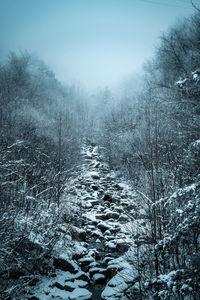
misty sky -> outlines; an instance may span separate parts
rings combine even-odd
[[[188,0],[0,0],[0,45],[1,61],[5,60],[9,52],[25,50],[36,54],[47,63],[56,74],[57,78],[64,82],[70,83],[74,82],[79,83],[90,89],[105,85],[111,86],[132,73],[140,71],[145,60],[152,56],[160,34],[176,22],[177,18],[187,17],[195,11]]]

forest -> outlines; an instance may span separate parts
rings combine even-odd
[[[143,76],[124,86],[120,93],[113,92],[108,88],[102,89],[91,95],[79,86],[70,84],[65,86],[57,80],[53,72],[36,56],[27,52],[10,53],[6,63],[0,66],[0,196],[0,298],[7,300],[40,299],[123,299],[161,299],[196,300],[200,299],[200,118],[200,11],[181,21],[162,34],[153,58],[145,63]]]

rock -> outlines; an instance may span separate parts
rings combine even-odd
[[[99,265],[95,260],[94,262],[90,263],[89,268],[96,267],[100,266]]]
[[[57,282],[56,282],[52,285],[49,286],[52,288],[54,288],[55,287],[61,290],[65,290],[64,286]]]
[[[89,278],[87,274],[83,272],[84,273],[81,273],[78,277],[77,275],[76,279],[85,281],[89,282]]]
[[[115,239],[115,236],[113,235],[106,235],[106,233],[104,237],[106,241],[113,240]]]
[[[93,275],[92,280],[97,284],[105,284],[106,283],[106,279],[104,275],[100,273],[97,273]]]
[[[78,272],[77,271],[73,265],[68,261],[62,258],[54,258],[54,262],[53,264],[56,269],[59,269],[63,271],[69,271],[69,272],[74,274]]]
[[[90,263],[95,261],[94,257],[90,256],[88,257],[86,257],[79,259],[79,263],[82,263],[80,264],[85,266],[90,264]]]
[[[83,288],[88,286],[88,282],[87,281],[79,280],[75,280],[74,284],[79,287],[82,287]]]
[[[111,196],[109,194],[105,194],[103,197],[103,201],[108,201],[109,203],[113,202],[113,200]]]
[[[88,209],[92,208],[92,205],[90,201],[84,201],[86,202],[82,202],[81,205],[83,208]]]
[[[97,185],[91,185],[91,188],[95,191],[97,191],[99,189]]]
[[[91,298],[92,294],[91,292],[84,288],[76,288],[71,294],[69,297],[69,300],[74,300],[89,299]]]
[[[64,289],[67,291],[71,292],[75,289],[72,285],[71,287],[71,284],[67,282],[64,286]]]
[[[97,162],[94,166],[94,168],[99,168],[101,164],[99,163],[101,162]]]
[[[100,255],[99,251],[95,248],[93,250],[92,248],[89,252],[89,255],[93,256],[95,259],[95,260],[99,260],[100,259]]]
[[[123,215],[120,216],[118,220],[121,222],[127,222],[129,219],[129,217],[123,214]]]
[[[100,179],[100,177],[98,173],[99,172],[90,172],[90,176],[94,179],[96,180]]]
[[[98,238],[103,238],[103,236],[102,232],[98,229],[92,232],[92,236],[94,236]]]
[[[74,253],[72,256],[73,261],[74,260],[77,260],[83,257],[83,254],[81,253]]]
[[[120,226],[116,226],[111,228],[110,229],[111,233],[116,233],[120,231],[121,230]]]
[[[110,257],[110,253],[108,256],[104,257],[104,259],[102,261],[103,264],[106,264],[114,259],[111,255]]]
[[[94,277],[92,276],[97,273],[100,274],[98,273],[102,274],[105,274],[106,273],[106,269],[98,267],[94,267],[90,269],[89,270],[90,277]]]
[[[94,205],[98,205],[99,204],[99,200],[97,199],[93,199],[95,200],[90,200],[90,202],[93,208]]]
[[[111,265],[110,267],[109,265],[106,271],[106,279],[110,279],[116,275],[119,270],[118,266],[115,266]]]
[[[77,185],[76,186],[77,189],[82,189],[82,185],[79,184]]]
[[[110,211],[106,213],[106,216],[109,220],[110,218],[117,219],[119,218],[119,213],[115,212],[112,212]]]
[[[112,249],[116,249],[116,245],[112,242],[110,241],[105,243],[106,247]]]
[[[27,299],[31,300],[41,300],[37,297],[35,296],[33,296]]]
[[[110,207],[110,202],[108,201],[104,201],[104,206],[109,207]]]
[[[110,228],[109,229],[105,231],[105,235],[109,235],[107,236],[111,235],[111,233]]]
[[[104,234],[105,231],[110,229],[110,226],[104,222],[100,222],[97,226]]]
[[[96,214],[96,219],[104,220],[108,219],[107,218],[105,214]]]
[[[119,184],[115,184],[114,187],[115,188],[119,191],[123,190],[123,187]]]

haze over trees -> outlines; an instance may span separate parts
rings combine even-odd
[[[6,299],[17,299],[15,286],[22,288],[23,293],[33,276],[49,275],[53,268],[50,261],[55,255],[54,250],[59,251],[58,244],[67,237],[68,241],[66,246],[74,251],[74,240],[85,242],[81,246],[91,250],[85,243],[91,243],[85,237],[84,232],[74,233],[74,227],[84,229],[83,208],[88,209],[73,200],[73,194],[82,197],[76,191],[89,183],[83,180],[66,193],[65,188],[79,175],[85,163],[81,154],[81,149],[89,149],[85,158],[89,160],[94,156],[98,160],[90,165],[97,168],[102,161],[107,163],[106,167],[127,182],[134,192],[129,198],[132,209],[123,207],[121,213],[129,226],[127,233],[131,242],[123,254],[134,272],[134,276],[114,299],[200,299],[200,231],[200,101],[200,13],[198,12],[190,18],[181,22],[162,35],[154,57],[146,63],[140,92],[128,91],[128,84],[123,94],[117,95],[107,88],[92,95],[87,95],[81,88],[74,86],[64,86],[57,81],[54,75],[43,62],[26,52],[20,55],[10,54],[7,64],[0,66],[0,128],[1,132],[0,167],[1,171],[0,184],[1,197],[0,212],[1,231],[0,236],[1,249],[0,254],[1,261],[0,274],[1,295]],[[116,216],[117,209],[114,204],[107,207],[102,201],[113,202],[114,193],[121,188],[116,186],[112,191],[112,177],[108,184],[111,196],[101,190],[106,181],[103,177],[101,184],[91,188],[99,190],[96,197],[103,208],[94,208],[103,214],[105,209],[115,210],[115,223],[123,224],[121,215]],[[101,241],[107,239],[102,235],[110,228],[104,219],[104,228],[97,238]],[[107,281],[102,281],[102,289],[113,286],[107,282],[113,277],[106,274]],[[103,292],[102,299],[111,299],[112,294],[109,289],[109,293]],[[90,176],[95,180],[101,180],[94,172]],[[94,145],[98,146],[99,155],[93,150]],[[88,225],[100,228],[97,222]],[[106,244],[110,251],[114,251],[110,244]],[[32,299],[27,294],[23,299]],[[82,201],[89,200],[83,197]]]

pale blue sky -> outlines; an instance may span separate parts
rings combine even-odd
[[[189,0],[0,0],[0,46],[1,60],[5,59],[10,51],[20,51],[26,50],[35,53],[49,65],[56,74],[57,78],[64,82],[79,82],[87,88],[92,89],[101,86],[111,86],[130,74],[136,72],[140,72],[143,64],[148,58],[152,56],[160,34],[170,26],[174,24],[178,18],[186,17],[194,12]]]

